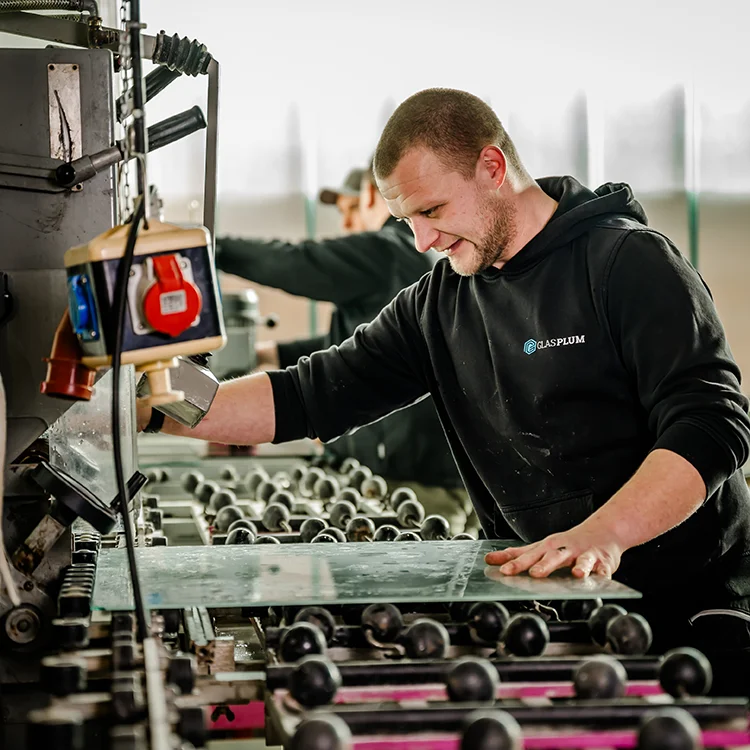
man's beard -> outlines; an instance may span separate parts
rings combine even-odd
[[[503,255],[516,231],[516,216],[515,207],[508,201],[501,201],[497,196],[483,196],[480,202],[479,209],[480,216],[484,218],[488,227],[484,234],[474,245],[474,250],[468,258],[462,258],[462,268],[457,268],[449,255],[449,261],[454,271],[463,276],[470,276],[480,273],[499,261],[503,259]]]

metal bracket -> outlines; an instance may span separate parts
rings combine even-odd
[[[58,184],[55,171],[61,164],[59,160],[46,157],[0,153],[0,188],[4,187],[41,192],[55,193],[66,192],[71,190],[76,192],[82,190],[82,185],[77,184],[69,189]]]

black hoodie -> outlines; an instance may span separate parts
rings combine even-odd
[[[685,523],[649,543],[625,553],[618,577],[649,593],[702,576],[719,586],[713,603],[750,593],[738,562],[750,549],[750,497],[738,468],[747,460],[750,441],[748,404],[739,387],[739,371],[731,355],[710,294],[699,275],[665,237],[647,227],[645,214],[626,184],[606,184],[593,193],[570,177],[540,179],[539,185],[560,204],[553,217],[537,236],[499,270],[493,267],[470,278],[457,275],[445,259],[429,275],[404,291],[370,324],[336,348],[300,361],[298,366],[271,374],[276,408],[276,441],[314,434],[326,440],[431,393],[461,473],[487,535],[532,541],[577,525],[612,496],[630,478],[651,450],[661,447],[676,452],[695,466],[708,488],[708,501]]]

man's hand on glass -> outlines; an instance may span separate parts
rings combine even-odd
[[[532,578],[545,578],[558,569],[571,568],[573,576],[583,578],[593,574],[611,578],[619,566],[623,550],[621,546],[610,538],[605,539],[601,532],[586,529],[585,523],[565,532],[553,534],[539,541],[526,545],[489,553],[484,557],[487,564],[500,566],[500,572],[507,575],[513,575],[527,571]]]

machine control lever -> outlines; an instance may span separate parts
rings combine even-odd
[[[91,155],[86,155],[73,161],[60,165],[55,172],[55,180],[64,187],[71,187],[92,178],[99,172],[125,159],[125,146],[121,140],[116,145]],[[206,122],[200,107],[196,105],[190,109],[166,119],[148,128],[149,153],[207,127]]]

